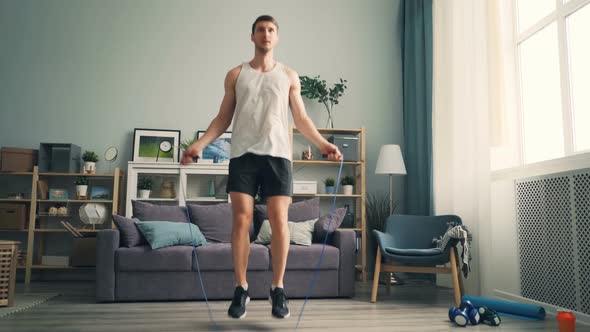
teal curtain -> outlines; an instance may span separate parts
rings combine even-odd
[[[432,0],[405,0],[404,4],[403,17],[403,103],[404,125],[404,157],[407,170],[406,183],[405,213],[417,215],[431,215],[433,211],[432,158],[432,49]]]

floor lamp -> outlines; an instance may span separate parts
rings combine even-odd
[[[375,174],[389,174],[389,215],[393,214],[394,207],[393,190],[393,175],[405,175],[407,174],[401,151],[399,145],[387,144],[381,147],[375,171]],[[391,273],[389,282],[393,284],[402,284],[403,282],[395,274]]]

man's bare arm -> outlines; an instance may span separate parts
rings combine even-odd
[[[185,164],[191,162],[194,157],[199,156],[204,149],[212,142],[227,130],[232,121],[236,105],[235,90],[235,84],[241,68],[240,65],[230,70],[225,77],[224,86],[225,93],[218,114],[211,122],[203,136],[184,151],[181,163]]]

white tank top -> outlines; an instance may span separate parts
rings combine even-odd
[[[234,113],[231,144],[231,159],[249,152],[259,155],[266,155],[284,158],[290,160],[292,155],[291,149],[289,127],[289,101],[290,81],[283,65],[277,61],[273,69],[267,72],[260,72],[253,69],[248,62],[243,63],[235,85],[236,105]]]

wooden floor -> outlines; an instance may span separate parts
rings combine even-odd
[[[272,319],[270,313],[270,304],[264,300],[252,301],[248,306],[247,317],[241,320],[228,319],[226,312],[230,301],[214,301],[210,303],[215,324],[210,323],[206,302],[153,302],[96,304],[94,298],[94,284],[87,282],[62,283],[48,282],[37,282],[32,284],[31,292],[58,292],[62,295],[37,306],[0,319],[0,331],[58,331],[62,332],[79,331],[111,332],[118,331],[285,331],[294,331],[303,300],[290,299],[291,318],[284,320]],[[370,284],[357,283],[357,297],[350,299],[311,299],[306,305],[298,330],[305,331],[448,331],[461,329],[448,321],[447,313],[453,296],[449,289],[439,288],[426,281],[414,281],[402,286],[393,286],[390,294],[381,286],[377,304],[370,303]],[[486,325],[468,326],[468,331],[558,331],[557,323],[553,316],[544,321],[529,321],[504,318],[500,327],[491,327]],[[577,331],[585,331],[586,326],[578,326]],[[17,291],[23,292],[23,285],[17,285]]]

